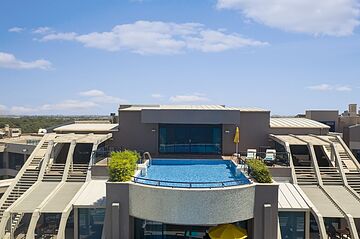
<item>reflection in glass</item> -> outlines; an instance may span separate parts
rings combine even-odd
[[[104,221],[105,215],[105,209],[103,208],[80,208],[78,212],[79,212],[79,239],[96,239],[101,238]]]

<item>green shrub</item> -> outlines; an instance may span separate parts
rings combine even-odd
[[[260,160],[256,159],[252,159],[246,161],[250,169],[250,175],[256,179],[258,183],[271,183],[272,181],[272,179],[269,170],[265,164]]]
[[[118,152],[113,152],[111,153],[111,157],[109,163],[109,180],[112,182],[122,182],[129,181],[134,174],[136,168],[136,164],[140,157],[140,156],[137,152],[133,151],[125,150],[126,151]]]

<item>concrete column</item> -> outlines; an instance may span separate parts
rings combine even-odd
[[[255,194],[254,216],[253,235],[253,239],[273,239],[278,238],[278,206],[278,185],[274,184],[257,184]]]
[[[79,225],[78,222],[79,222],[78,218],[79,216],[78,212],[78,208],[74,208],[73,211],[74,209],[74,239],[78,239],[79,230],[78,232]]]
[[[116,183],[106,182],[106,213],[105,217],[106,237],[108,239],[112,238],[115,239],[121,238],[122,239],[131,239],[132,231],[131,233],[132,227],[131,217],[129,213],[129,183]],[[114,237],[114,233],[118,233],[121,237]]]
[[[118,203],[112,203],[111,210],[111,237],[112,239],[116,239],[120,238],[120,232],[119,228],[120,222],[120,204]]]
[[[272,223],[272,219],[271,210],[272,209],[270,204],[264,204],[263,207],[263,238],[265,239],[269,239],[273,238],[270,236],[274,233],[271,232],[274,230],[273,225],[274,227],[274,223]]]
[[[305,220],[304,218],[305,222],[304,220],[305,226],[305,239],[310,239],[310,211],[306,211],[308,212],[305,212]]]

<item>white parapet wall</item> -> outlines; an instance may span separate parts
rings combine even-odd
[[[250,219],[254,217],[255,185],[246,185],[222,188],[204,189],[194,189],[172,188],[152,186],[131,183],[129,189],[129,214],[134,217],[171,224],[209,225],[246,220]]]

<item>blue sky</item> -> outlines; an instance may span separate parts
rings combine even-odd
[[[302,113],[306,109],[345,109],[348,103],[360,103],[360,38],[359,34],[360,4],[359,0],[304,0],[300,1],[278,0],[179,0],[67,1],[27,1],[5,0],[0,2],[0,114],[106,114],[117,111],[118,104],[221,104],[232,106],[251,106],[269,109],[274,114],[288,115]]]

